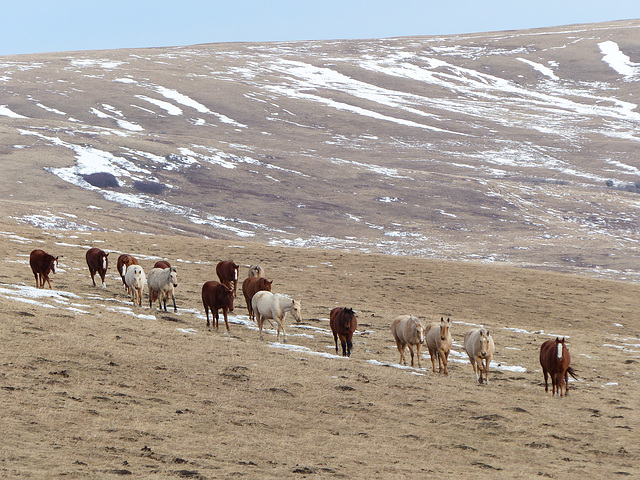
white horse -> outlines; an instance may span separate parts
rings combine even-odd
[[[280,332],[282,328],[283,336],[283,342],[286,343],[286,334],[283,322],[286,316],[286,314],[290,312],[298,323],[302,320],[300,303],[285,296],[280,294],[274,294],[269,291],[259,291],[252,298],[251,303],[259,329],[260,335],[260,340],[263,340],[262,330],[265,319],[272,319],[276,321],[277,325],[277,340],[279,340]]]
[[[483,328],[470,330],[464,334],[464,348],[468,355],[471,364],[474,370],[476,377],[476,382],[482,384],[483,382],[483,373],[486,384],[489,383],[488,375],[489,367],[495,349],[493,339],[489,332]]]
[[[138,265],[132,265],[126,269],[125,276],[125,284],[129,287],[133,304],[136,305],[141,306],[142,296],[144,287],[146,284],[146,276],[142,267]]]

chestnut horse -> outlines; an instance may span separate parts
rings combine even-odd
[[[340,338],[342,349],[342,356],[350,356],[353,348],[352,339],[353,334],[357,327],[357,319],[353,309],[344,307],[336,307],[330,311],[330,326],[333,333],[336,349],[336,354],[338,351],[338,346],[337,339]]]
[[[127,294],[130,294],[130,290],[128,285],[126,284],[125,277],[126,270],[129,266],[134,265],[140,265],[137,259],[131,255],[127,254],[121,254],[117,260],[117,269],[122,279],[123,287]]]
[[[95,279],[95,274],[98,273],[102,282],[102,289],[106,289],[105,278],[108,267],[108,256],[109,254],[98,248],[94,247],[89,249],[86,253],[86,262],[89,269],[94,288],[96,286]]]
[[[255,315],[251,303],[253,296],[259,291],[271,291],[272,282],[263,277],[254,277],[250,276],[245,279],[242,285],[242,289],[249,315],[250,320],[255,321]]]
[[[55,257],[47,253],[40,249],[35,249],[30,254],[30,266],[34,275],[36,284],[36,288],[44,288],[46,282],[51,290],[51,283],[49,277],[49,273],[55,273],[59,258],[63,256],[57,256]]]
[[[552,385],[552,396],[557,394],[561,397],[568,394],[568,376],[570,375],[575,379],[577,379],[575,371],[570,365],[571,361],[569,351],[565,343],[565,337],[560,340],[557,336],[555,340],[547,340],[541,345],[540,354],[540,361],[543,371],[545,383],[545,392],[548,392],[548,375],[551,375]],[[563,395],[563,384],[565,389]]]

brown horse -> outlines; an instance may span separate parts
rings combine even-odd
[[[102,289],[106,289],[105,278],[108,267],[108,255],[110,255],[99,248],[93,247],[86,252],[86,262],[89,269],[94,288],[96,286],[95,279],[95,273],[99,274],[102,282]]]
[[[55,257],[47,253],[40,249],[35,249],[30,254],[30,266],[34,275],[36,283],[36,288],[44,288],[46,282],[51,290],[51,283],[49,277],[49,273],[55,273],[59,258],[63,256],[57,256]]]
[[[548,392],[548,375],[551,375],[552,385],[552,396],[557,394],[561,397],[568,394],[568,376],[571,375],[575,380],[577,377],[575,371],[570,365],[571,361],[569,351],[565,343],[565,338],[559,339],[557,336],[555,340],[547,340],[541,345],[540,354],[540,361],[543,371],[545,383],[545,392]],[[563,384],[565,389],[563,395]]]
[[[342,349],[342,356],[350,356],[353,348],[352,339],[353,334],[357,327],[357,319],[353,309],[344,307],[336,307],[330,311],[330,325],[333,333],[336,349],[336,354],[338,351],[338,346],[337,339],[340,338]]]
[[[238,276],[239,266],[232,261],[220,261],[216,267],[216,271],[218,278],[219,276],[220,283],[224,284],[232,288],[233,294],[235,298],[237,290]]]
[[[128,285],[126,284],[125,277],[126,270],[129,266],[134,265],[140,265],[137,259],[131,255],[127,254],[121,254],[117,260],[117,269],[122,279],[123,287],[127,294],[130,294],[130,290]]]
[[[206,281],[202,287],[202,300],[206,315],[207,327],[210,327],[209,312],[210,310],[214,318],[211,322],[218,331],[219,319],[219,309],[223,309],[223,315],[227,331],[229,332],[228,315],[228,311],[233,311],[234,307],[233,303],[234,299],[233,290],[228,286],[215,281]]]
[[[251,304],[251,300],[257,291],[271,291],[272,282],[263,277],[252,277],[250,276],[245,279],[242,285],[242,289],[250,319],[251,320],[255,321],[255,315]]]

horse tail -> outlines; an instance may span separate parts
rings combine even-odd
[[[575,370],[571,366],[567,368],[567,373],[573,377],[573,378],[577,380],[578,378]]]

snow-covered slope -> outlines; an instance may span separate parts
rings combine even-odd
[[[454,36],[351,41],[203,45],[180,48],[79,52],[0,58],[0,154],[3,162],[2,211],[15,221],[56,228],[130,230],[238,237],[275,244],[343,248],[458,259],[477,259],[568,270],[579,269],[616,278],[637,279],[640,202],[640,98],[640,20],[549,29]]]

